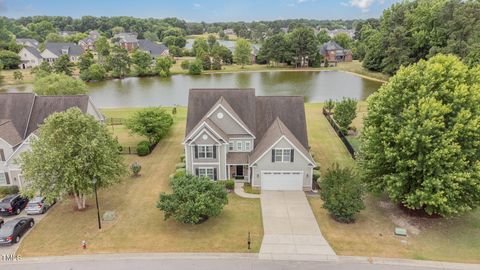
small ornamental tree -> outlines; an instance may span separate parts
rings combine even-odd
[[[457,215],[471,210],[479,206],[480,202],[480,73],[479,67],[470,69],[457,57],[450,55],[437,55],[427,61],[423,60],[410,66],[401,68],[393,77],[368,99],[369,108],[362,132],[361,163],[365,172],[365,180],[373,191],[385,191],[393,201],[403,204],[406,208],[422,210],[429,214],[438,214],[442,216]]]
[[[50,202],[56,199],[69,194],[73,194],[78,210],[85,209],[86,197],[93,193],[93,177],[97,179],[97,188],[107,187],[118,182],[125,173],[126,169],[119,151],[119,145],[105,126],[90,115],[85,114],[79,109],[75,107],[62,112],[55,113],[49,116],[39,128],[38,139],[34,139],[30,144],[31,151],[22,152],[19,161],[23,174],[30,184],[25,187],[24,194],[31,196],[40,192]]]
[[[189,66],[189,72],[187,72],[191,75],[200,75],[202,72],[203,67],[202,65],[202,61],[198,60],[194,60],[196,61],[191,62]]]
[[[170,57],[160,57],[156,59],[156,72],[162,77],[167,77],[171,75],[170,68],[172,67],[173,63]]]
[[[148,138],[150,145],[154,145],[167,134],[173,124],[173,117],[164,109],[160,107],[149,107],[136,112],[131,118],[127,120],[126,125],[131,131],[131,132]]]
[[[223,208],[228,202],[227,192],[224,185],[219,182],[215,182],[206,177],[201,177],[189,175],[174,177],[171,182],[172,194],[161,193],[156,207],[164,212],[164,219],[166,220],[172,217],[179,222],[190,224],[198,224],[212,217],[218,216],[221,212]]]
[[[130,164],[130,169],[132,173],[132,176],[137,177],[138,177],[142,167],[141,166],[138,162],[137,162]]]
[[[84,82],[78,79],[76,79],[64,74],[59,74],[53,73],[42,77],[36,78],[34,84],[34,92],[39,95],[71,95],[84,94],[88,91]]]
[[[341,131],[345,133],[356,116],[357,102],[355,99],[349,98],[343,98],[343,99],[335,104],[334,117],[335,120],[343,131]]]
[[[335,107],[335,101],[331,99],[330,99],[326,101],[325,100],[324,107],[327,111],[328,113],[332,113],[331,112]]]
[[[15,80],[23,80],[23,75],[21,71],[14,71],[13,74]]]
[[[355,215],[363,209],[365,208],[363,201],[363,190],[361,181],[351,168],[340,168],[337,163],[333,167],[328,169],[324,177],[319,181],[320,195],[324,203],[323,207],[328,210],[333,217],[338,221],[344,223],[350,223],[355,221]]]
[[[53,64],[53,71],[56,73],[62,73],[67,75],[70,76],[73,74],[73,69],[74,65],[70,60],[68,55],[64,54],[65,55],[61,55]]]

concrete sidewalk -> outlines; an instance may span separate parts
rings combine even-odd
[[[261,202],[264,231],[264,236],[259,255],[260,259],[284,260],[319,261],[334,261],[338,258],[321,233],[315,218],[309,204],[303,191],[262,191],[261,198]]]
[[[236,194],[241,197],[245,198],[249,198],[256,199],[260,198],[260,195],[258,194],[254,194],[246,193],[243,188],[244,183],[240,182],[235,182],[234,190],[235,194]]]

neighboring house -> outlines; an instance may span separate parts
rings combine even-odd
[[[152,58],[153,59],[154,59],[161,56],[168,56],[169,54],[168,46],[167,48],[164,44],[159,44],[145,39],[142,39],[138,40],[138,50],[144,51],[150,54]]]
[[[329,63],[333,63],[335,64],[338,62],[351,62],[352,60],[352,52],[343,48],[339,44],[334,41],[330,41],[323,44],[320,49],[320,54],[322,54],[326,59]]]
[[[41,54],[44,61],[51,63],[61,56],[65,54],[69,56],[71,62],[78,62],[79,58],[84,52],[82,47],[73,43],[65,43],[49,42],[45,42],[45,50]]]
[[[195,175],[207,176],[214,180],[233,179],[250,183],[253,187],[257,187],[266,190],[312,190],[312,171],[316,165],[308,150],[309,149],[303,96],[255,96],[255,89],[191,89],[189,93],[186,133],[183,144],[186,158],[186,171]]]
[[[39,44],[39,42],[37,40],[28,38],[17,38],[16,41],[17,44],[22,45],[26,47],[31,47],[38,48]]]
[[[235,31],[233,29],[229,28],[224,30],[223,31],[225,35],[235,35]]]
[[[80,40],[78,43],[79,47],[80,45],[84,51],[88,51],[87,50],[94,52],[95,50],[95,44],[96,40],[100,37],[100,35],[98,31],[90,31],[89,34],[89,36],[84,39]]]
[[[48,116],[55,112],[60,112],[72,107],[78,107],[85,113],[92,115],[98,120],[103,122],[104,118],[87,95],[65,96],[37,96],[32,93],[2,93],[0,96],[0,186],[7,186],[16,185],[22,188],[25,184],[20,166],[17,162],[20,153],[30,150],[30,143],[32,139],[38,138],[38,128]]]
[[[77,33],[76,31],[59,31],[58,34],[63,37],[67,37],[73,35]]]
[[[39,51],[34,47],[24,46],[26,47],[22,48],[18,54],[19,55],[21,60],[21,64],[19,64],[19,68],[24,69],[28,68],[32,68],[40,65],[43,60],[43,59]]]
[[[131,52],[137,48],[138,48],[139,44],[139,40],[137,38],[138,34],[136,33],[117,33],[119,34],[115,34],[112,40],[118,45],[121,47],[125,48],[128,52]]]

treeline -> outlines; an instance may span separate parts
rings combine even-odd
[[[476,0],[418,0],[414,1],[406,1],[392,5],[389,9],[385,10],[380,20],[370,20],[359,22],[356,26],[356,36],[357,40],[353,56],[363,61],[363,66],[371,70],[383,72],[389,74],[394,74],[402,65],[406,66],[422,59],[428,59],[439,53],[458,55],[468,66],[474,66],[480,63],[480,1]]]
[[[165,18],[161,19],[149,18],[137,18],[124,16],[112,17],[100,17],[86,16],[76,19],[66,16],[31,16],[14,19],[4,17],[0,18],[0,29],[5,29],[18,38],[33,38],[43,42],[49,33],[60,31],[73,31],[84,33],[93,30],[99,30],[109,38],[113,36],[116,29],[121,29],[128,32],[137,32],[140,38],[147,38],[156,41],[161,41],[166,31],[172,28],[177,28],[187,35],[194,35],[206,33],[218,33],[226,29],[233,29],[238,36],[248,39],[257,40],[263,40],[265,36],[270,36],[282,32],[282,28],[288,28],[292,30],[299,27],[322,28],[334,29],[343,28],[352,29],[359,20],[314,20],[300,19],[268,21],[248,22],[219,22],[215,23],[197,22],[189,22],[176,18]]]

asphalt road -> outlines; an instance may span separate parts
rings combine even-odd
[[[312,262],[280,261],[262,260],[252,256],[243,258],[222,256],[216,257],[207,255],[203,258],[175,256],[171,258],[167,255],[160,256],[152,255],[140,256],[142,255],[99,255],[101,256],[93,255],[94,256],[44,258],[23,260],[16,262],[0,262],[0,269],[17,270],[92,270],[100,269],[105,270],[126,270],[137,269],[148,270],[152,269],[159,270],[188,270],[192,269],[197,270],[247,270],[275,270],[280,269],[285,270],[289,269],[302,270],[371,270],[421,270],[444,269],[480,269],[478,265],[463,265],[459,264],[445,265],[428,265],[429,263],[418,261],[418,265],[415,261],[400,262],[396,261],[372,263],[367,262],[366,258],[362,259],[341,259],[337,262]]]

